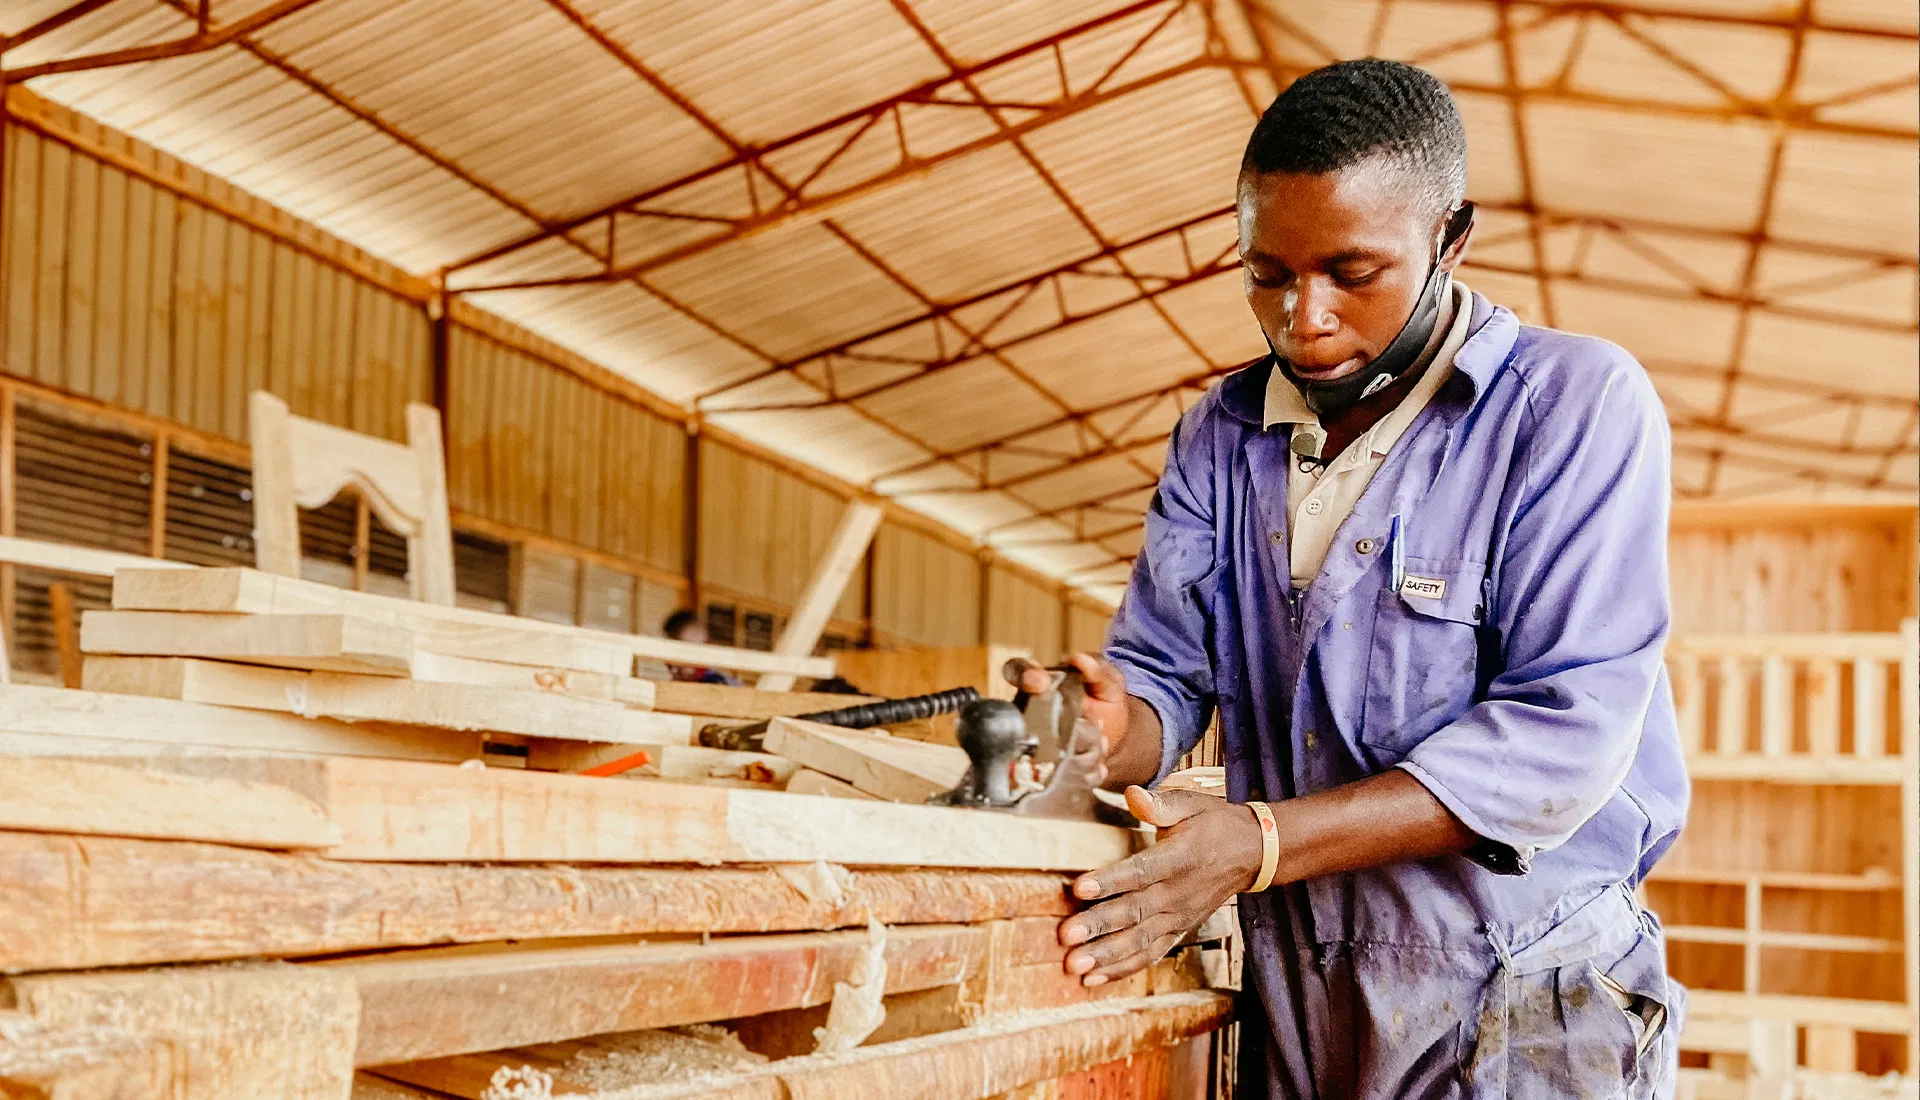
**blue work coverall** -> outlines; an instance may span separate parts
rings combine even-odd
[[[1475,294],[1468,338],[1448,380],[1382,462],[1309,588],[1297,593],[1289,580],[1288,430],[1261,428],[1268,362],[1231,374],[1185,415],[1175,431],[1129,589],[1113,623],[1106,653],[1166,730],[1161,777],[1199,740],[1218,708],[1230,799],[1281,801],[1403,767],[1486,843],[1472,853],[1320,878],[1240,898],[1246,957],[1242,1089],[1288,1100],[1659,1097],[1672,1093],[1685,991],[1667,977],[1659,922],[1636,904],[1632,891],[1677,836],[1689,795],[1662,651],[1670,622],[1666,570],[1670,437],[1665,415],[1644,371],[1624,350],[1600,340],[1529,326]],[[1391,591],[1388,537],[1397,514],[1407,583]]]

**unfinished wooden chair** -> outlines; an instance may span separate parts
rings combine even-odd
[[[439,413],[431,406],[410,402],[406,409],[409,442],[404,445],[291,415],[285,402],[268,392],[255,391],[250,400],[256,563],[262,571],[298,578],[301,560],[298,509],[324,506],[349,484],[361,493],[384,525],[408,539],[410,591],[414,599],[441,605],[455,604],[453,545]]]

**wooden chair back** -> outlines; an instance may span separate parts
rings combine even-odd
[[[406,409],[409,442],[403,445],[290,414],[285,402],[266,391],[255,391],[250,398],[250,435],[252,444],[256,563],[262,571],[293,577],[300,576],[299,508],[320,508],[351,484],[385,525],[408,540],[410,591],[415,600],[450,606],[454,604],[453,544],[439,413],[430,406],[411,402]]]

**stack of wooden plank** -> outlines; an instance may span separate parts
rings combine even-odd
[[[630,680],[631,643],[622,637],[328,590],[242,569],[120,575],[113,609],[83,626],[90,690],[11,687],[0,697],[0,1094],[67,1098],[657,1096],[1056,1096],[1066,1076],[1111,1073],[1151,1081],[1143,1096],[1198,1096],[1207,1078],[1203,1035],[1226,1021],[1232,1001],[1205,986],[1197,947],[1187,946],[1135,978],[1088,991],[1063,972],[1055,934],[1069,874],[1122,858],[1139,838],[1109,826],[905,804],[925,797],[900,785],[881,799],[821,799],[778,790],[805,770],[793,755],[709,753],[687,743],[698,724],[820,710],[819,697]],[[801,736],[850,740],[869,757],[883,737],[776,720],[769,735],[790,753]],[[564,775],[639,744],[658,752],[645,775]],[[870,768],[848,783],[940,782],[907,759],[894,774]],[[506,767],[497,745],[523,750]]]

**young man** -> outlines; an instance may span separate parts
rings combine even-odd
[[[1408,65],[1364,60],[1332,66],[1298,80],[1267,110],[1249,142],[1238,185],[1246,296],[1274,355],[1225,379],[1177,425],[1130,587],[1113,625],[1105,660],[1077,656],[1109,748],[1110,784],[1152,784],[1200,739],[1217,707],[1231,801],[1185,791],[1127,791],[1135,813],[1161,827],[1155,847],[1075,882],[1076,895],[1098,903],[1062,923],[1068,970],[1094,985],[1141,968],[1239,892],[1249,1006],[1241,1087],[1278,1098],[1651,1097],[1671,1093],[1684,992],[1667,978],[1660,927],[1632,892],[1682,826],[1688,794],[1661,652],[1667,629],[1668,423],[1644,372],[1624,350],[1600,340],[1531,327],[1451,279],[1470,237],[1463,125],[1444,85]]]
[[[704,645],[709,639],[705,624],[693,609],[682,608],[672,613],[663,624],[663,632],[668,639]],[[719,670],[697,666],[668,665],[670,673],[674,680],[737,686],[740,682],[729,674]]]

